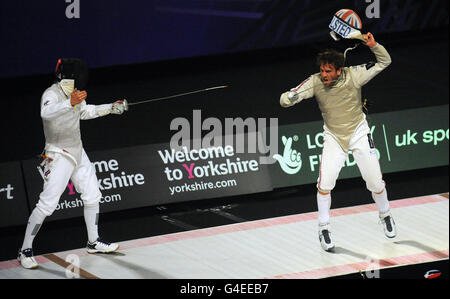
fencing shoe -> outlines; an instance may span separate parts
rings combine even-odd
[[[93,243],[89,242],[87,244],[87,252],[90,253],[110,253],[115,251],[119,248],[119,244],[115,243],[109,243],[99,238],[94,242]]]
[[[319,239],[321,246],[325,251],[330,252],[334,251],[335,246],[333,241],[331,237],[331,233],[330,233],[328,225],[324,225],[326,226],[319,226]]]
[[[390,212],[379,214],[380,222],[382,224],[385,235],[389,238],[393,238],[397,235],[396,226],[392,216]]]
[[[29,249],[20,250],[18,254],[18,258],[17,258],[19,262],[24,268],[29,269],[34,269],[38,267],[38,263],[36,261],[33,256],[33,252],[32,248],[27,248]]]

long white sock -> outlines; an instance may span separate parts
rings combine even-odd
[[[29,218],[26,230],[23,244],[21,249],[23,250],[25,249],[32,248],[33,242],[33,241],[44,221],[46,217],[38,208],[34,208],[34,209]]]
[[[379,213],[382,214],[389,212],[390,208],[389,203],[387,196],[387,193],[386,188],[385,188],[382,193],[379,194],[372,192],[372,197],[376,204],[378,208]]]
[[[321,226],[329,224],[330,220],[330,215],[331,197],[331,193],[326,194],[328,195],[323,195],[318,192],[317,193],[318,217],[319,225],[320,226]]]
[[[88,239],[91,243],[95,242],[98,238],[99,237],[98,232],[98,226],[99,208],[99,204],[94,205],[84,206],[84,217],[86,225],[88,235]]]

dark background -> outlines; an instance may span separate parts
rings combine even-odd
[[[381,1],[381,19],[364,18],[365,1],[254,1],[252,7],[242,7],[244,1],[232,1],[237,7],[227,7],[226,1],[193,1],[195,7],[185,7],[182,1],[147,1],[153,8],[164,2],[174,11],[184,8],[185,13],[177,13],[169,30],[164,16],[159,18],[163,31],[151,30],[157,37],[150,38],[134,28],[145,18],[135,18],[133,9],[124,4],[109,7],[114,12],[109,19],[101,10],[88,10],[87,1],[81,1],[81,24],[65,24],[63,1],[49,10],[63,13],[56,26],[46,18],[40,23],[36,16],[26,22],[12,21],[15,15],[7,11],[23,9],[10,1],[2,2],[0,8],[2,39],[10,42],[2,43],[2,59],[0,83],[3,88],[0,97],[2,104],[0,162],[24,160],[35,157],[42,151],[45,142],[39,112],[40,95],[53,81],[52,71],[59,56],[73,56],[85,58],[90,66],[90,80],[88,88],[88,104],[109,103],[125,97],[131,102],[214,86],[228,84],[229,88],[177,99],[132,107],[122,116],[112,115],[99,119],[82,122],[83,141],[86,152],[165,142],[169,141],[173,133],[169,128],[170,121],[177,117],[192,118],[192,110],[201,108],[202,118],[277,117],[280,125],[321,120],[321,115],[315,101],[307,101],[290,109],[279,107],[279,94],[298,84],[317,70],[314,57],[321,49],[332,47],[342,50],[350,45],[344,42],[334,43],[328,35],[328,25],[333,13],[344,7],[354,8],[362,19],[364,32],[371,31],[377,40],[386,47],[394,63],[363,88],[363,96],[372,103],[368,113],[376,113],[448,104],[448,1]],[[105,213],[100,218],[100,232],[103,237],[114,242],[250,220],[316,211],[315,186],[311,184],[275,190],[271,192],[213,199]],[[383,175],[391,200],[424,195],[448,192],[448,166]],[[45,223],[34,243],[35,255],[85,246],[86,236],[84,219],[76,218]],[[334,191],[332,208],[371,203],[372,199],[361,178],[339,180]],[[0,229],[0,260],[13,259],[22,243],[26,223],[24,225]],[[186,9],[204,13],[205,9],[247,12],[246,18],[227,18],[186,13]],[[348,65],[364,63],[375,58],[366,47],[362,46],[349,53]],[[69,39],[80,30],[87,33],[78,36],[84,50],[78,50]],[[158,56],[142,50],[140,56],[136,54],[136,44],[157,50]],[[122,24],[106,30],[104,25]],[[195,33],[195,38],[179,38]],[[167,50],[177,46],[177,52]],[[27,6],[38,5],[37,0]],[[200,16],[203,30],[199,30]],[[37,35],[32,35],[35,24]],[[95,22],[97,14],[103,16]],[[130,26],[127,20],[135,20]]]
[[[58,1],[22,3],[4,1],[0,4],[2,41],[0,76],[3,111],[0,124],[3,129],[0,162],[27,159],[41,153],[44,143],[41,120],[39,114],[41,94],[55,80],[52,73],[59,57],[80,57],[87,61],[90,68],[87,102],[91,104],[109,103],[124,98],[131,102],[164,96],[225,84],[230,88],[132,107],[129,112],[121,116],[111,115],[103,118],[82,122],[83,139],[86,152],[147,144],[168,142],[173,134],[169,128],[170,121],[177,117],[192,118],[192,109],[202,109],[202,119],[213,116],[222,119],[229,117],[278,117],[279,125],[320,120],[321,116],[315,101],[307,101],[288,110],[279,106],[279,94],[295,86],[317,70],[314,58],[320,50],[331,47],[343,50],[354,43],[346,41],[334,42],[329,35],[328,25],[334,13],[344,7],[355,9],[363,21],[363,32],[372,32],[377,40],[387,48],[393,60],[392,65],[363,88],[363,97],[373,103],[369,113],[376,113],[444,104],[448,104],[448,1],[441,0],[423,1],[402,0],[380,1],[380,18],[366,18],[366,9],[369,4],[362,0],[348,1],[231,1],[217,0],[181,1],[135,1],[131,4],[121,1],[80,1],[80,19],[69,19],[64,15],[68,3]],[[372,53],[363,45],[348,54],[347,65],[362,64],[374,59]],[[161,44],[177,51],[172,53]],[[141,56],[135,56],[140,50]]]
[[[170,122],[178,116],[192,120],[192,110],[201,108],[202,118],[215,117],[220,119],[242,117],[266,118],[277,117],[280,125],[321,120],[321,114],[315,101],[307,101],[290,109],[282,108],[279,104],[279,97],[282,92],[296,86],[311,74],[317,72],[315,56],[319,50],[327,47],[344,48],[341,44],[329,42],[246,52],[141,64],[94,69],[90,71],[87,102],[91,104],[110,103],[118,99],[125,98],[132,102],[221,85],[230,85],[226,89],[207,92],[190,96],[131,107],[123,116],[111,115],[97,119],[81,122],[84,146],[87,152],[138,145],[168,142],[175,132],[170,131]],[[448,28],[437,30],[388,34],[375,34],[375,38],[387,48],[393,61],[390,66],[363,88],[363,97],[372,102],[369,113],[376,113],[448,104]],[[6,88],[2,92],[4,114],[1,119],[2,139],[8,146],[1,147],[0,161],[28,159],[40,153],[44,146],[44,138],[39,111],[41,93],[52,83],[53,75],[35,76],[1,80]],[[375,58],[367,47],[362,46],[349,53],[348,65],[360,64]]]
[[[393,33],[432,28],[436,29],[448,25],[448,2],[443,0],[416,1],[412,0],[383,0],[371,1],[379,4],[379,18],[368,18],[374,6],[364,0],[324,0],[320,1],[304,0],[197,0],[193,1],[177,0],[137,0],[130,2],[115,0],[70,0],[64,1],[54,0],[50,1],[1,1],[0,6],[0,32],[2,39],[1,54],[7,58],[0,61],[0,77],[13,77],[49,73],[54,68],[58,58],[75,56],[83,59],[93,68],[182,58],[274,48],[329,40],[328,25],[333,14],[343,8],[351,8],[362,18],[364,32],[383,33]],[[79,7],[78,16],[73,17],[77,10],[73,7]]]

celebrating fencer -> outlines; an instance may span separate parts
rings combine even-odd
[[[44,178],[43,190],[40,194],[38,203],[30,215],[26,229],[24,241],[18,255],[18,260],[25,269],[35,268],[39,266],[33,256],[32,243],[46,217],[52,215],[56,208],[60,198],[67,186],[70,179],[73,183],[76,189],[81,195],[84,207],[84,217],[88,234],[87,253],[94,253],[99,252],[104,253],[113,252],[119,248],[119,244],[106,242],[100,238],[98,233],[99,203],[101,195],[95,170],[83,148],[80,130],[80,120],[92,119],[110,114],[122,114],[127,108],[123,101],[117,101],[111,104],[95,105],[86,104],[87,93],[85,89],[88,78],[88,68],[82,60],[65,58],[58,60],[55,73],[56,77],[55,83],[45,90],[41,98],[41,115],[46,143],[42,163]]]
[[[317,61],[321,72],[312,75],[296,87],[282,94],[280,100],[281,107],[289,107],[301,102],[302,100],[314,97],[317,101],[324,120],[324,139],[317,185],[317,195],[319,234],[319,240],[322,247],[325,251],[333,251],[335,246],[330,231],[330,218],[331,192],[335,186],[339,173],[347,158],[349,151],[352,153],[368,189],[371,193],[379,212],[379,220],[387,237],[392,238],[396,236],[396,227],[391,213],[386,189],[377,155],[361,100],[361,88],[384,69],[390,65],[391,61],[390,55],[382,45],[376,42],[372,33],[362,34],[357,30],[361,28],[359,17],[351,10],[338,11],[330,27],[333,31],[336,27],[338,33],[346,32],[356,36],[374,53],[377,62],[348,67],[344,67],[345,55],[335,50],[326,50],[318,54]],[[331,34],[335,39],[339,39],[334,30]],[[347,26],[349,30],[343,30],[343,26]]]

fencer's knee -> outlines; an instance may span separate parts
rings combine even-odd
[[[318,193],[322,195],[327,195],[331,193],[331,190],[325,190],[318,187],[317,186]]]
[[[48,204],[44,202],[41,200],[39,200],[36,206],[36,207],[41,213],[47,217],[51,216],[56,209],[57,208],[58,202],[50,204]]]
[[[375,193],[379,194],[383,192],[385,188],[385,182],[382,180],[376,179],[378,180],[374,180],[370,181],[371,180],[366,181],[366,185],[368,190],[374,193]]]
[[[97,197],[92,197],[85,199],[83,199],[83,205],[86,206],[94,206],[99,205],[101,196]]]
[[[94,207],[99,206],[100,202],[100,200],[95,200],[97,201],[84,201],[83,204],[84,207]]]
[[[373,192],[376,194],[380,194],[384,192],[385,188],[382,189],[382,190],[378,192]]]
[[[100,191],[98,189],[97,191],[92,193],[86,194],[82,194],[81,197],[84,206],[95,206],[99,204],[102,196]]]
[[[336,184],[336,179],[333,178],[328,176],[320,176],[318,180],[316,186],[316,187],[320,192],[325,193],[330,193],[334,188]]]

